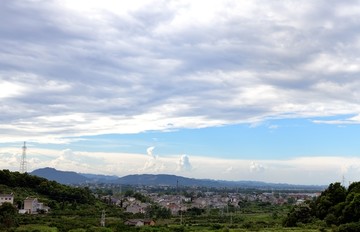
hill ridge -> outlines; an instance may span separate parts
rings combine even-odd
[[[175,175],[173,174],[132,174],[121,177],[96,174],[84,174],[71,171],[62,171],[47,167],[45,168],[37,169],[30,173],[30,174],[56,181],[63,184],[73,184],[96,183],[106,183],[132,185],[163,186],[165,185],[174,187],[178,185],[183,186],[211,187],[220,188],[234,188],[238,187],[243,188],[270,189],[283,189],[322,190],[326,188],[326,186],[316,185],[301,185],[281,183],[270,183],[259,181],[231,181],[207,179],[199,179]]]

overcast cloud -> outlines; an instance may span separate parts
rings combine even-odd
[[[359,123],[360,78],[356,78],[360,72],[359,1],[162,1],[100,1],[30,1],[2,0],[0,4],[0,128],[0,134],[4,142],[30,140],[40,142],[63,143],[68,141],[69,137],[113,133],[136,133],[148,130],[165,130],[177,128],[196,128],[248,122],[253,123],[273,118],[330,116],[339,115],[352,115],[345,123]],[[342,121],[325,121],[325,123],[343,123]]]
[[[341,180],[342,176],[354,182],[360,174],[360,168],[356,142],[357,127],[342,131],[339,136],[324,136],[320,133],[335,132],[324,126],[360,124],[360,1],[244,0],[170,1],[136,0],[128,1],[98,0],[1,0],[0,6],[0,167],[18,171],[22,141],[29,141],[28,170],[49,166],[62,170],[121,175],[140,173],[168,173],[200,178],[322,184]],[[263,124],[267,131],[263,137],[253,135],[226,136],[215,130],[204,130],[190,138],[189,134],[168,134],[150,141],[145,137],[115,137],[149,131],[164,132],[192,128],[204,128],[243,124],[255,127]],[[273,131],[282,130],[283,123],[271,119],[300,119],[306,119],[313,125],[323,124],[319,134],[305,126],[302,131],[290,126],[271,141]],[[339,142],[338,149],[320,147],[328,142]],[[244,148],[259,147],[257,158]],[[239,145],[231,153],[225,144]],[[289,148],[302,150],[284,155]],[[243,131],[227,129],[221,133]],[[106,150],[111,144],[114,148]]]

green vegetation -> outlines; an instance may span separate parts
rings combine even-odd
[[[17,209],[10,204],[5,203],[0,206],[0,231],[56,231],[63,232],[75,229],[85,229],[88,231],[101,231],[103,228],[99,230],[101,211],[106,209],[109,225],[113,225],[122,224],[123,213],[121,209],[105,203],[95,197],[89,189],[85,188],[72,187],[60,184],[54,181],[49,181],[46,179],[30,175],[26,173],[22,174],[18,172],[11,172],[7,170],[0,170],[0,193],[14,193],[15,196],[14,203],[20,209],[23,205],[23,201],[28,197],[37,198],[38,200],[51,208],[50,213],[46,214],[24,215],[18,214]]]
[[[17,209],[10,203],[4,202],[0,207],[0,228],[8,228],[12,227],[16,225],[17,213]]]
[[[289,226],[291,227],[303,224],[309,224],[319,222],[328,227],[332,227],[336,231],[360,231],[360,182],[355,182],[350,185],[348,189],[347,189],[339,183],[330,184],[328,188],[314,201],[299,206],[295,206],[288,214],[284,221],[284,226]]]
[[[90,190],[81,188],[75,188],[68,186],[60,184],[54,181],[48,181],[47,179],[35,176],[30,175],[26,173],[22,174],[18,172],[11,172],[8,170],[2,170],[0,173],[0,184],[11,188],[15,188],[16,192],[21,194],[19,195],[24,197],[24,193],[28,194],[31,193],[37,195],[45,195],[51,200],[59,202],[65,202],[85,204],[93,204],[95,199]],[[22,194],[20,190],[24,190]]]
[[[14,231],[19,232],[58,232],[58,230],[57,228],[41,225],[23,225],[19,227]]]

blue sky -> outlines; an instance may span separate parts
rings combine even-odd
[[[192,177],[311,184],[324,184],[341,180],[356,181],[360,173],[360,146],[357,140],[360,121],[360,71],[359,2],[302,1],[298,0],[282,1],[241,1],[235,0],[215,1],[171,1],[135,0],[130,2],[105,0],[36,0],[22,1],[5,0],[0,3],[0,138],[0,167],[18,171],[22,142],[28,141],[28,170],[49,166],[64,170],[121,175],[137,173],[170,173]]]
[[[164,132],[152,131],[133,134],[112,134],[82,137],[82,140],[70,143],[71,148],[78,151],[115,152],[144,153],[149,146],[155,146],[157,155],[171,155],[188,153],[206,157],[215,157],[220,156],[224,158],[232,159],[240,157],[248,159],[252,158],[263,159],[284,159],[291,157],[308,155],[313,156],[336,156],[340,155],[349,157],[359,155],[360,145],[358,141],[357,134],[360,130],[359,125],[343,126],[314,123],[311,119],[283,119],[270,121],[257,125],[252,125],[244,124],[223,126],[195,129],[181,129]],[[36,144],[39,146],[62,150],[64,144],[48,145]]]

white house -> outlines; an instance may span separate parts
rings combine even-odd
[[[1,205],[6,202],[13,204],[14,200],[14,197],[12,193],[10,194],[0,194],[0,205]]]
[[[155,221],[154,221],[150,219],[130,219],[124,222],[126,223],[123,224],[137,227],[145,226],[143,225],[153,226],[155,225]]]
[[[128,207],[127,205],[126,212],[134,214],[139,213],[144,213],[145,211],[145,209],[139,205],[129,205]]]
[[[38,210],[39,203],[37,199],[38,198],[26,198],[24,201],[24,210],[26,210],[26,212],[30,214],[34,214],[37,213],[37,208]]]

